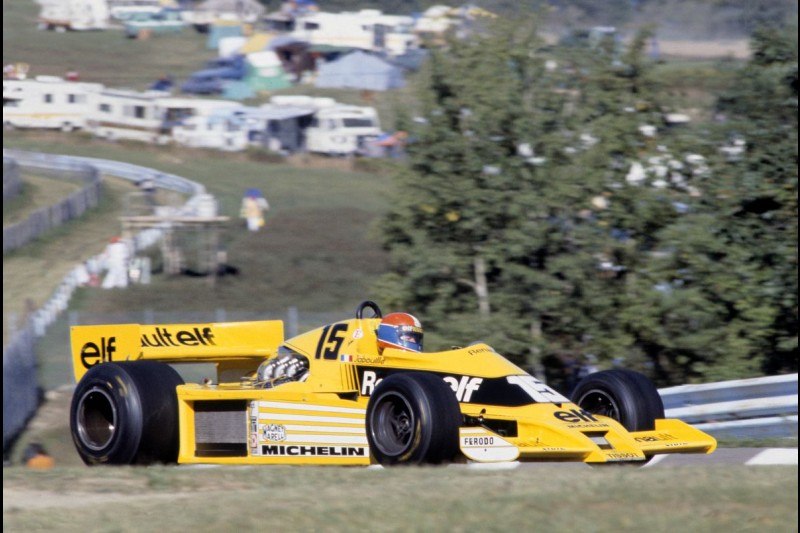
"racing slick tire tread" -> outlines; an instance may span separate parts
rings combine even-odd
[[[595,414],[605,415],[615,419],[631,432],[655,430],[655,420],[665,418],[663,402],[654,384],[645,376],[635,371],[624,369],[613,369],[590,374],[578,383],[572,394],[572,401],[583,409]],[[616,406],[611,412],[604,410],[610,405]]]
[[[438,464],[452,462],[459,452],[459,429],[463,418],[455,395],[450,386],[438,376],[423,372],[405,372],[388,376],[379,383],[369,400],[366,416],[366,429],[370,449],[377,462],[384,466],[403,465]],[[398,435],[399,426],[403,435]]]
[[[112,362],[95,365],[88,370],[76,387],[70,407],[70,425],[72,437],[79,455],[87,465],[105,464],[114,465],[145,465],[153,463],[172,463],[177,461],[179,442],[177,386],[185,383],[179,374],[169,365],[152,361]]]

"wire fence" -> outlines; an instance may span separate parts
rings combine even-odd
[[[4,454],[14,439],[23,429],[38,407],[41,395],[41,390],[38,384],[35,351],[35,337],[32,328],[28,327],[21,330],[4,349],[3,354],[3,446]]]
[[[3,202],[7,201],[19,195],[22,189],[22,183],[19,166],[13,159],[3,157]]]
[[[100,174],[94,167],[84,164],[78,164],[72,167],[53,168],[52,166],[31,166],[27,167],[35,170],[37,174],[56,179],[75,181],[82,181],[86,183],[84,187],[53,205],[42,208],[30,214],[25,220],[3,228],[3,254],[19,248],[47,232],[80,216],[89,209],[97,206],[100,200],[102,184]],[[6,158],[4,158],[4,201],[6,197]],[[19,164],[13,163],[12,173],[19,174]]]

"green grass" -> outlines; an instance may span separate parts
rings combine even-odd
[[[49,178],[25,173],[21,178],[23,184],[21,193],[3,204],[3,225],[6,226],[15,224],[27,219],[31,214],[45,206],[50,206],[59,202],[72,193],[80,189],[82,184],[77,182]]]
[[[148,40],[128,39],[120,29],[100,31],[74,32],[61,33],[37,29],[37,17],[41,7],[32,0],[3,0],[3,64],[27,62],[30,66],[29,76],[46,75],[64,76],[69,69],[78,72],[82,81],[100,82],[110,87],[119,88],[146,89],[154,81],[169,73],[177,80],[182,80],[192,72],[201,68],[205,62],[216,56],[216,51],[205,48],[206,37],[188,29],[179,34],[155,36]]]
[[[4,527],[10,530],[107,531],[359,531],[639,531],[738,532],[795,531],[797,526],[797,470],[784,467],[707,466],[670,469],[587,469],[544,465],[510,471],[469,470],[462,468],[405,468],[385,469],[293,467],[224,467],[203,469],[180,467],[116,468],[59,468],[45,472],[28,472],[19,467],[4,469]]]

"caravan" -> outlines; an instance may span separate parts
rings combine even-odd
[[[5,128],[55,128],[67,131],[84,128],[90,110],[91,98],[102,90],[102,84],[67,81],[59,77],[49,76],[39,76],[32,80],[3,80],[3,123]]]
[[[107,89],[97,94],[87,127],[95,136],[110,140],[132,140],[165,143],[169,141],[168,133],[162,129],[162,121],[157,112],[157,99],[167,97],[169,93],[158,91],[139,92],[121,89]]]
[[[371,142],[375,141],[381,133],[377,113],[374,108],[336,104],[330,107],[324,107],[317,110],[310,125],[306,131],[306,147],[309,152],[340,156],[363,155]]]
[[[242,151],[249,145],[248,132],[244,118],[238,113],[245,107],[240,104],[232,102],[219,102],[217,106],[199,110],[195,109],[194,113],[179,120],[172,128],[172,138],[178,144],[198,148],[209,148],[230,151]]]
[[[299,15],[295,21],[295,28],[291,35],[314,45],[327,45],[362,49],[377,52],[384,52],[394,56],[402,55],[417,45],[417,38],[412,32],[414,18],[407,16],[387,15],[377,10],[365,9],[358,12],[329,13],[323,12],[309,12]]]
[[[107,28],[110,16],[106,0],[39,0],[41,7],[39,17],[39,27],[43,29],[61,31],[68,31],[103,30]]]
[[[190,117],[210,114],[215,110],[225,107],[236,107],[242,104],[221,100],[208,100],[184,98],[173,98],[168,93],[160,91],[139,92],[128,90],[105,90],[97,95],[89,126],[94,135],[111,140],[124,139],[165,144],[173,140],[173,129]]]

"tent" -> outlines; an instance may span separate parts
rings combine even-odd
[[[247,54],[247,59],[249,66],[245,80],[252,89],[257,92],[266,91],[272,91],[284,89],[291,87],[292,83],[290,77],[286,75],[280,60],[274,51],[264,51]]]
[[[378,91],[404,87],[405,83],[402,69],[389,63],[374,55],[361,51],[355,51],[336,60],[319,66],[315,86],[322,88],[345,88]]]

